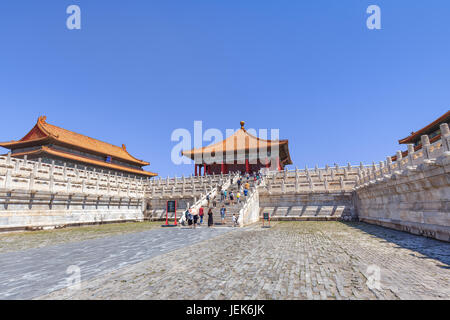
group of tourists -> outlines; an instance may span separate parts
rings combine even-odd
[[[198,211],[192,208],[185,211],[185,216],[187,223],[188,221],[188,226],[195,229],[197,225],[202,225],[204,220],[204,213],[205,211],[203,207],[199,207]],[[209,208],[207,213],[208,217],[207,223],[208,227],[213,227],[214,223],[213,218],[213,213],[212,208]],[[224,204],[220,210],[221,220],[222,224],[225,224],[226,214],[226,209]],[[233,227],[237,226],[237,217],[234,212],[232,219]]]
[[[236,193],[232,191],[220,190],[220,200],[222,203],[228,199],[233,205],[235,202],[240,203],[243,196],[246,197],[248,196],[250,188],[250,180],[255,182],[261,178],[260,173],[245,173],[238,178],[237,183],[237,189]],[[197,225],[202,225],[204,221],[205,211],[206,208],[201,207],[197,210],[193,209],[186,210],[185,217],[187,221],[190,228],[196,228]],[[213,209],[210,205],[210,198],[208,194],[206,198],[208,202],[207,206],[208,210],[207,214],[208,216],[207,223],[208,227],[213,227],[214,223],[213,218]],[[226,223],[226,215],[227,209],[223,203],[220,209],[221,223],[224,224]],[[235,213],[233,213],[232,220],[233,226],[237,226],[237,217]],[[217,204],[215,198],[211,200],[214,208],[215,208]],[[233,182],[231,177],[230,183]]]

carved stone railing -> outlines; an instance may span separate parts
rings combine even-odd
[[[310,169],[306,168],[302,170],[297,169],[289,171],[272,171],[265,174],[266,179],[266,183],[260,187],[260,192],[271,194],[323,192],[351,192],[361,171],[368,166],[361,165],[356,167],[349,165],[345,167],[340,167],[337,165],[330,167]]]
[[[431,145],[427,136],[422,136],[422,149],[417,151],[410,145],[408,155],[404,158],[399,151],[396,160],[393,164],[388,157],[386,163],[380,164],[381,169],[365,171],[355,187],[354,197],[359,219],[366,222],[439,239],[439,240],[450,241],[450,179],[448,178],[450,170],[450,156],[449,141],[450,135],[447,124],[441,124],[441,139]]]
[[[358,176],[355,190],[356,190],[374,183],[376,181],[388,179],[393,175],[400,173],[406,169],[413,170],[417,168],[417,166],[426,163],[432,163],[436,161],[436,159],[450,152],[450,133],[448,125],[445,123],[440,125],[441,133],[441,139],[432,144],[431,145],[428,135],[422,135],[421,140],[422,148],[416,152],[413,144],[408,144],[408,152],[406,157],[403,157],[401,151],[397,151],[396,157],[396,161],[392,163],[392,158],[388,157],[384,162],[380,162],[379,166],[373,166],[364,170],[362,170]]]
[[[260,180],[258,180],[254,187],[249,190],[249,194],[243,206],[239,211],[238,222],[239,226],[242,227],[259,221],[259,213],[260,209],[259,202],[259,193],[258,189],[264,186],[266,182],[267,177],[266,175],[262,175]]]

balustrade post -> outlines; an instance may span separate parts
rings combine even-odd
[[[15,162],[14,171],[16,175],[19,171],[19,165],[20,165],[19,161],[17,161]]]
[[[397,169],[401,169],[402,165],[401,164],[402,157],[402,153],[401,151],[397,151],[396,154],[397,159],[396,160],[397,165]]]
[[[415,151],[414,149],[414,145],[413,144],[409,144],[407,145],[408,149],[408,161],[412,167],[413,164],[414,166],[414,160],[413,155]]]
[[[442,146],[444,152],[449,152],[450,150],[450,132],[449,127],[447,123],[444,123],[440,125],[441,136],[441,140]]]
[[[34,173],[32,172],[31,171],[29,178],[29,191],[32,191],[34,187],[35,177]]]
[[[54,178],[52,174],[50,177],[49,188],[49,192],[52,194],[54,194]]]
[[[393,173],[392,172],[392,159],[389,155],[386,159],[387,166],[389,174]]]
[[[421,138],[423,153],[424,160],[425,159],[429,159],[430,157],[429,146],[430,148],[430,141],[428,135],[422,135]]]

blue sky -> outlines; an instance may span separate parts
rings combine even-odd
[[[450,2],[446,0],[418,1],[342,0],[291,0],[221,0],[108,1],[56,0],[52,1],[17,0],[0,2],[0,104],[1,112],[0,141],[19,140],[35,123],[39,115],[46,115],[50,123],[118,145],[125,143],[130,153],[151,163],[147,169],[165,176],[193,173],[193,165],[175,166],[169,156],[176,143],[169,140],[175,128],[193,130],[193,120],[203,120],[203,128],[238,128],[242,119],[252,128],[279,128],[281,139],[289,139],[291,157],[297,167],[378,161],[402,148],[397,141],[446,112],[450,105]],[[66,29],[66,8],[73,4],[79,5],[82,13],[82,30]],[[382,30],[368,30],[366,8],[373,3],[381,7]]]

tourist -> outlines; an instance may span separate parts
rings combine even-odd
[[[204,209],[205,208],[201,207],[199,209],[200,225],[203,223]]]
[[[239,178],[237,182],[238,188],[239,190],[241,183],[241,179]]]
[[[193,214],[193,228],[195,229],[197,224],[198,218],[198,213],[195,209],[194,211]]]
[[[240,203],[240,197],[241,195],[239,191],[238,191],[236,195],[237,203]]]
[[[222,207],[220,210],[222,225],[223,224],[225,223],[225,219],[226,209],[224,205],[222,205]]]
[[[247,182],[244,187],[244,189],[245,189],[249,190],[250,188],[250,184]]]
[[[233,226],[234,228],[237,224],[237,218],[235,214],[233,214],[232,218]]]
[[[221,202],[224,201],[225,196],[224,191],[225,190],[221,190]]]
[[[189,227],[192,228],[193,222],[193,216],[192,211],[194,210],[190,209],[189,208],[187,219]]]
[[[224,190],[224,200],[228,199],[227,198],[227,190]]]
[[[213,213],[212,208],[209,208],[208,215],[208,227],[212,227],[213,225]]]
[[[234,194],[232,190],[230,193],[230,201],[233,205],[234,201]]]
[[[244,196],[247,197],[248,193],[248,189],[246,188],[244,188]]]

